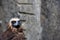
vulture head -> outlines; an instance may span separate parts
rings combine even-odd
[[[22,23],[19,18],[12,18],[9,23],[9,25],[15,28],[19,28],[20,27]]]
[[[11,19],[10,19],[8,28],[12,30],[13,31],[20,30],[18,29],[22,30],[22,28],[21,27],[23,22],[25,22],[25,20],[21,20],[18,18],[13,18]]]

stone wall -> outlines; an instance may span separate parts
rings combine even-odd
[[[4,32],[7,28],[7,24],[10,19],[10,18],[14,17],[18,17],[23,20],[27,20],[26,21],[24,24],[24,28],[26,29],[25,34],[27,38],[27,40],[42,40],[42,35],[41,37],[42,29],[40,22],[40,18],[41,8],[41,0],[2,0],[2,5],[1,9],[2,8],[4,13],[3,13],[4,15],[3,20],[1,16],[2,23],[2,28]],[[0,14],[1,14],[1,13],[0,12]]]

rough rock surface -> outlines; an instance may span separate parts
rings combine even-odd
[[[2,4],[1,8],[3,8],[4,14],[3,20],[1,17],[2,23],[1,22],[2,26],[3,31],[4,31],[8,28],[6,26],[8,25],[5,25],[9,23],[7,22],[11,19],[9,18],[15,17],[19,17],[21,19],[26,20],[25,25],[24,23],[24,28],[26,28],[25,34],[27,38],[27,40],[41,40],[42,38],[41,39],[42,35],[41,37],[42,29],[42,28],[40,24],[40,15],[41,9],[40,11],[41,7],[40,9],[41,5],[41,0],[2,0]],[[0,12],[0,14],[1,14],[1,13]]]

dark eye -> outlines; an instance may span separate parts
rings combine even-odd
[[[10,22],[13,24],[17,22],[15,21]]]

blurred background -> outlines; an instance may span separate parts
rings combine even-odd
[[[26,29],[25,34],[27,38],[27,40],[60,40],[60,0],[0,0],[0,33],[1,33],[5,31],[6,31],[7,27],[7,25],[10,19],[14,17],[17,17],[21,19],[22,20],[26,20],[26,22],[24,24],[24,28]]]

